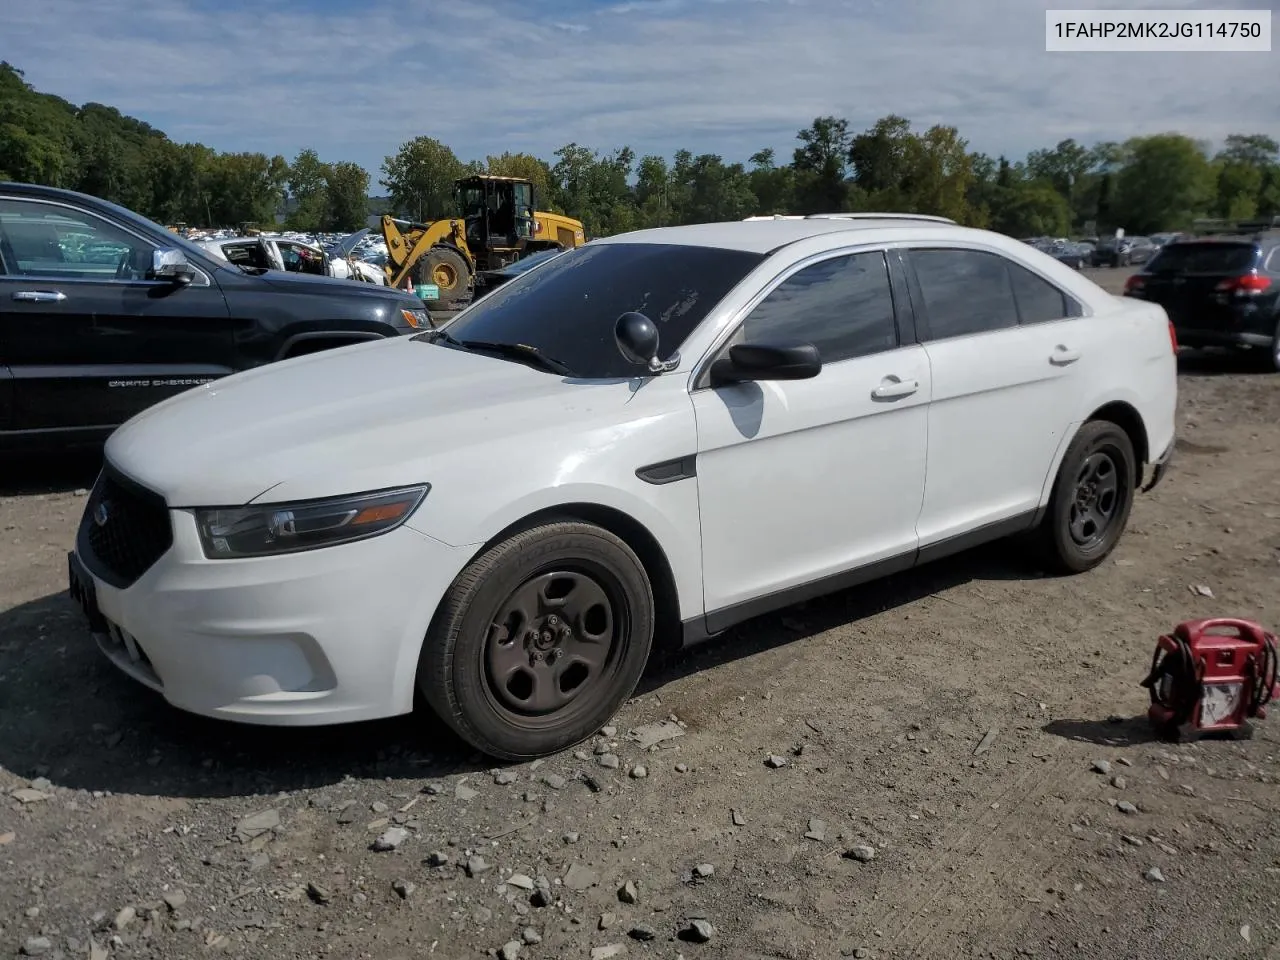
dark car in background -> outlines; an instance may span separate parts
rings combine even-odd
[[[1154,259],[1126,282],[1125,295],[1151,301],[1163,307],[1172,322],[1179,344],[1190,348],[1223,347],[1256,352],[1270,371],[1280,372],[1280,230],[1265,227],[1254,235],[1230,234],[1172,241],[1163,247]]]
[[[1161,247],[1145,236],[1135,236],[1122,238],[1108,237],[1101,238],[1093,249],[1090,259],[1090,265],[1094,267],[1104,266],[1117,267],[1148,263]]]
[[[0,449],[98,444],[118,425],[158,401],[226,375],[306,353],[414,332],[430,325],[423,301],[401,290],[329,277],[271,271],[234,265],[127,209],[91,196],[43,186],[0,182]]]

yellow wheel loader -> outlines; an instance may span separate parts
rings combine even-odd
[[[502,267],[533,253],[551,248],[570,249],[586,243],[583,222],[564,216],[535,210],[533,184],[527,179],[474,174],[454,182],[459,216],[427,223],[404,222],[388,215],[382,216],[381,231],[389,255],[384,269],[389,286],[413,289],[428,288],[423,298],[436,301],[447,310],[472,292],[476,273]]]

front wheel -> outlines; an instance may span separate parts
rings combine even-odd
[[[1125,529],[1132,505],[1137,479],[1136,459],[1129,436],[1116,424],[1106,421],[1090,421],[1083,425],[1069,446],[1061,464],[1039,532],[1043,556],[1050,566],[1062,573],[1081,573],[1096,567],[1111,553]]]
[[[462,739],[484,753],[503,760],[521,761],[555,753],[590,737],[613,716],[638,683],[652,647],[655,618],[653,589],[641,561],[621,539],[598,527],[580,522],[555,522],[524,531],[484,552],[456,579],[428,630],[419,663],[417,685],[427,703]]]

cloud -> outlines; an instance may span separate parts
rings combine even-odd
[[[310,145],[328,159],[356,159],[376,176],[383,157],[419,133],[440,138],[466,159],[520,149],[546,156],[570,141],[608,151],[624,145],[668,156],[681,147],[742,160],[766,145],[788,159],[798,130],[822,114],[845,116],[856,131],[893,112],[921,128],[934,123],[954,124],[973,149],[1015,156],[1070,136],[1088,143],[1174,129],[1215,142],[1231,132],[1280,132],[1280,101],[1258,94],[1275,74],[1276,54],[1155,54],[1046,53],[1043,9],[1066,4],[1020,0],[460,0],[375,0],[268,6],[246,0],[46,0],[26,6],[7,0],[0,56],[24,70],[35,87],[73,100],[107,102],[184,140],[198,140],[223,150],[260,150],[289,156]],[[1191,8],[1188,0],[1128,0],[1127,8]],[[1074,0],[1072,7],[1104,7],[1102,1]]]

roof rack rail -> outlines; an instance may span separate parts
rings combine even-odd
[[[837,213],[817,213],[806,215],[759,215],[747,217],[743,221],[827,219],[908,220],[958,225],[953,219],[940,216],[923,214],[883,212],[839,212]]]

